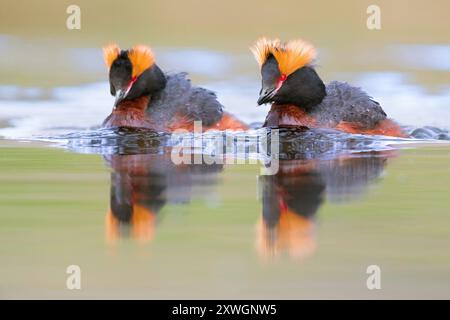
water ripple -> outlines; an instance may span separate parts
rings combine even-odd
[[[270,154],[271,143],[275,131],[268,129],[255,129],[244,132],[224,132],[212,131],[203,133],[175,134],[163,134],[144,129],[122,128],[115,129],[101,129],[81,131],[57,136],[44,136],[36,137],[36,140],[51,142],[56,146],[80,153],[107,154],[130,154],[163,153],[175,147],[183,147],[185,152],[193,154],[201,154],[231,156],[242,158],[259,158],[261,153]],[[283,128],[278,131],[279,145],[279,159],[298,159],[331,158],[339,154],[391,150],[400,145],[404,147],[410,144],[438,143],[437,139],[449,139],[448,131],[431,127],[425,127],[416,129],[411,128],[414,138],[403,138],[350,134],[330,129],[306,129]]]

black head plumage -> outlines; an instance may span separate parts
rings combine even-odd
[[[124,100],[132,100],[144,96],[148,96],[158,92],[164,88],[166,84],[166,78],[163,72],[154,62],[154,58],[153,54],[149,48],[144,46],[136,46],[129,50],[120,50],[117,46],[113,47],[109,46],[104,48],[105,61],[109,68],[110,93],[116,97],[115,106]]]
[[[309,108],[318,104],[322,101],[326,94],[325,85],[314,69],[311,64],[315,56],[315,48],[308,43],[302,40],[294,40],[284,43],[277,39],[273,40],[262,38],[256,42],[255,46],[251,48],[257,60],[261,67],[262,85],[258,102],[259,105],[266,103],[273,102],[280,104],[290,104],[305,108]]]

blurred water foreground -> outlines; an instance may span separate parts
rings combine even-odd
[[[74,134],[64,136],[57,144],[4,140],[0,141],[0,212],[2,245],[0,252],[2,263],[1,297],[80,298],[273,298],[275,292],[277,298],[448,298],[448,257],[445,253],[450,240],[447,196],[450,177],[448,145],[409,139],[394,139],[294,130],[281,131],[276,174],[267,174],[255,160],[262,155],[255,153],[225,154],[223,163],[174,164],[172,151],[179,145],[180,137],[161,136],[146,132],[105,132],[101,130],[92,135]],[[73,292],[65,287],[65,269],[74,264],[82,269],[82,291]],[[382,274],[382,290],[375,292],[366,288],[366,268],[373,265],[380,266]],[[211,149],[210,141],[224,134],[204,135],[200,149],[191,149],[193,154],[220,154],[219,150]],[[244,140],[234,140],[249,146],[262,136],[270,136],[270,132],[256,130]],[[197,139],[182,137],[194,147]]]
[[[67,3],[46,0],[35,3],[5,2],[0,13],[0,48],[5,59],[0,59],[0,297],[5,298],[335,298],[449,298],[450,260],[447,250],[450,244],[448,187],[450,183],[449,155],[450,79],[448,2],[378,1],[382,14],[382,30],[373,31],[366,29],[367,4],[358,0],[335,3],[288,1],[256,5],[256,1],[219,3],[199,10],[197,1],[138,1],[127,4],[127,11],[119,1],[78,1],[82,16],[81,30],[68,31],[65,24]],[[263,122],[268,106],[255,107],[261,76],[247,48],[260,35],[290,38],[303,37],[318,47],[317,71],[325,81],[341,80],[363,87],[381,104],[390,117],[402,124],[414,136],[410,139],[350,135],[327,130],[280,130],[278,152],[267,152],[272,131],[255,127],[247,133],[169,136],[138,130],[105,130],[98,127],[111,110],[112,102],[100,48],[112,40],[125,47],[144,42],[154,48],[159,66],[167,72],[189,71],[193,82],[216,91],[226,109],[248,123]],[[214,156],[225,161],[174,164],[172,151],[185,143],[193,156]],[[81,269],[81,290],[68,290],[66,269],[73,264]],[[381,290],[367,289],[370,265],[381,269]],[[278,165],[273,175],[263,170],[277,154]],[[225,155],[217,140],[230,147]]]

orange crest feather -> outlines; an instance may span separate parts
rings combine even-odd
[[[144,45],[137,45],[130,49],[128,53],[128,57],[132,64],[133,69],[132,70],[132,77],[138,77],[143,72],[154,64],[155,62],[154,54],[150,48]]]
[[[302,67],[311,63],[316,58],[316,50],[311,44],[301,39],[293,40],[283,43],[278,39],[272,40],[265,38],[260,38],[251,49],[260,66],[264,64],[271,53],[278,62],[280,73],[287,76]]]
[[[116,60],[120,53],[120,48],[117,46],[118,45],[113,43],[103,47],[103,55],[106,66],[110,69],[113,62]]]
[[[262,66],[265,62],[270,54],[271,54],[274,47],[278,40],[271,40],[264,37],[259,39],[258,39],[254,46],[250,47],[250,49],[252,52],[259,65]]]

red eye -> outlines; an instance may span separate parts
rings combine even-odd
[[[135,76],[133,77],[132,78],[129,83],[126,90],[126,94],[128,94],[128,93],[135,82],[136,82],[137,78]]]
[[[276,90],[280,89],[287,77],[286,75],[282,74],[279,79],[277,85]]]
[[[128,85],[128,88],[132,88],[130,87],[135,83],[136,79],[136,78],[137,77],[133,76],[130,81]]]

